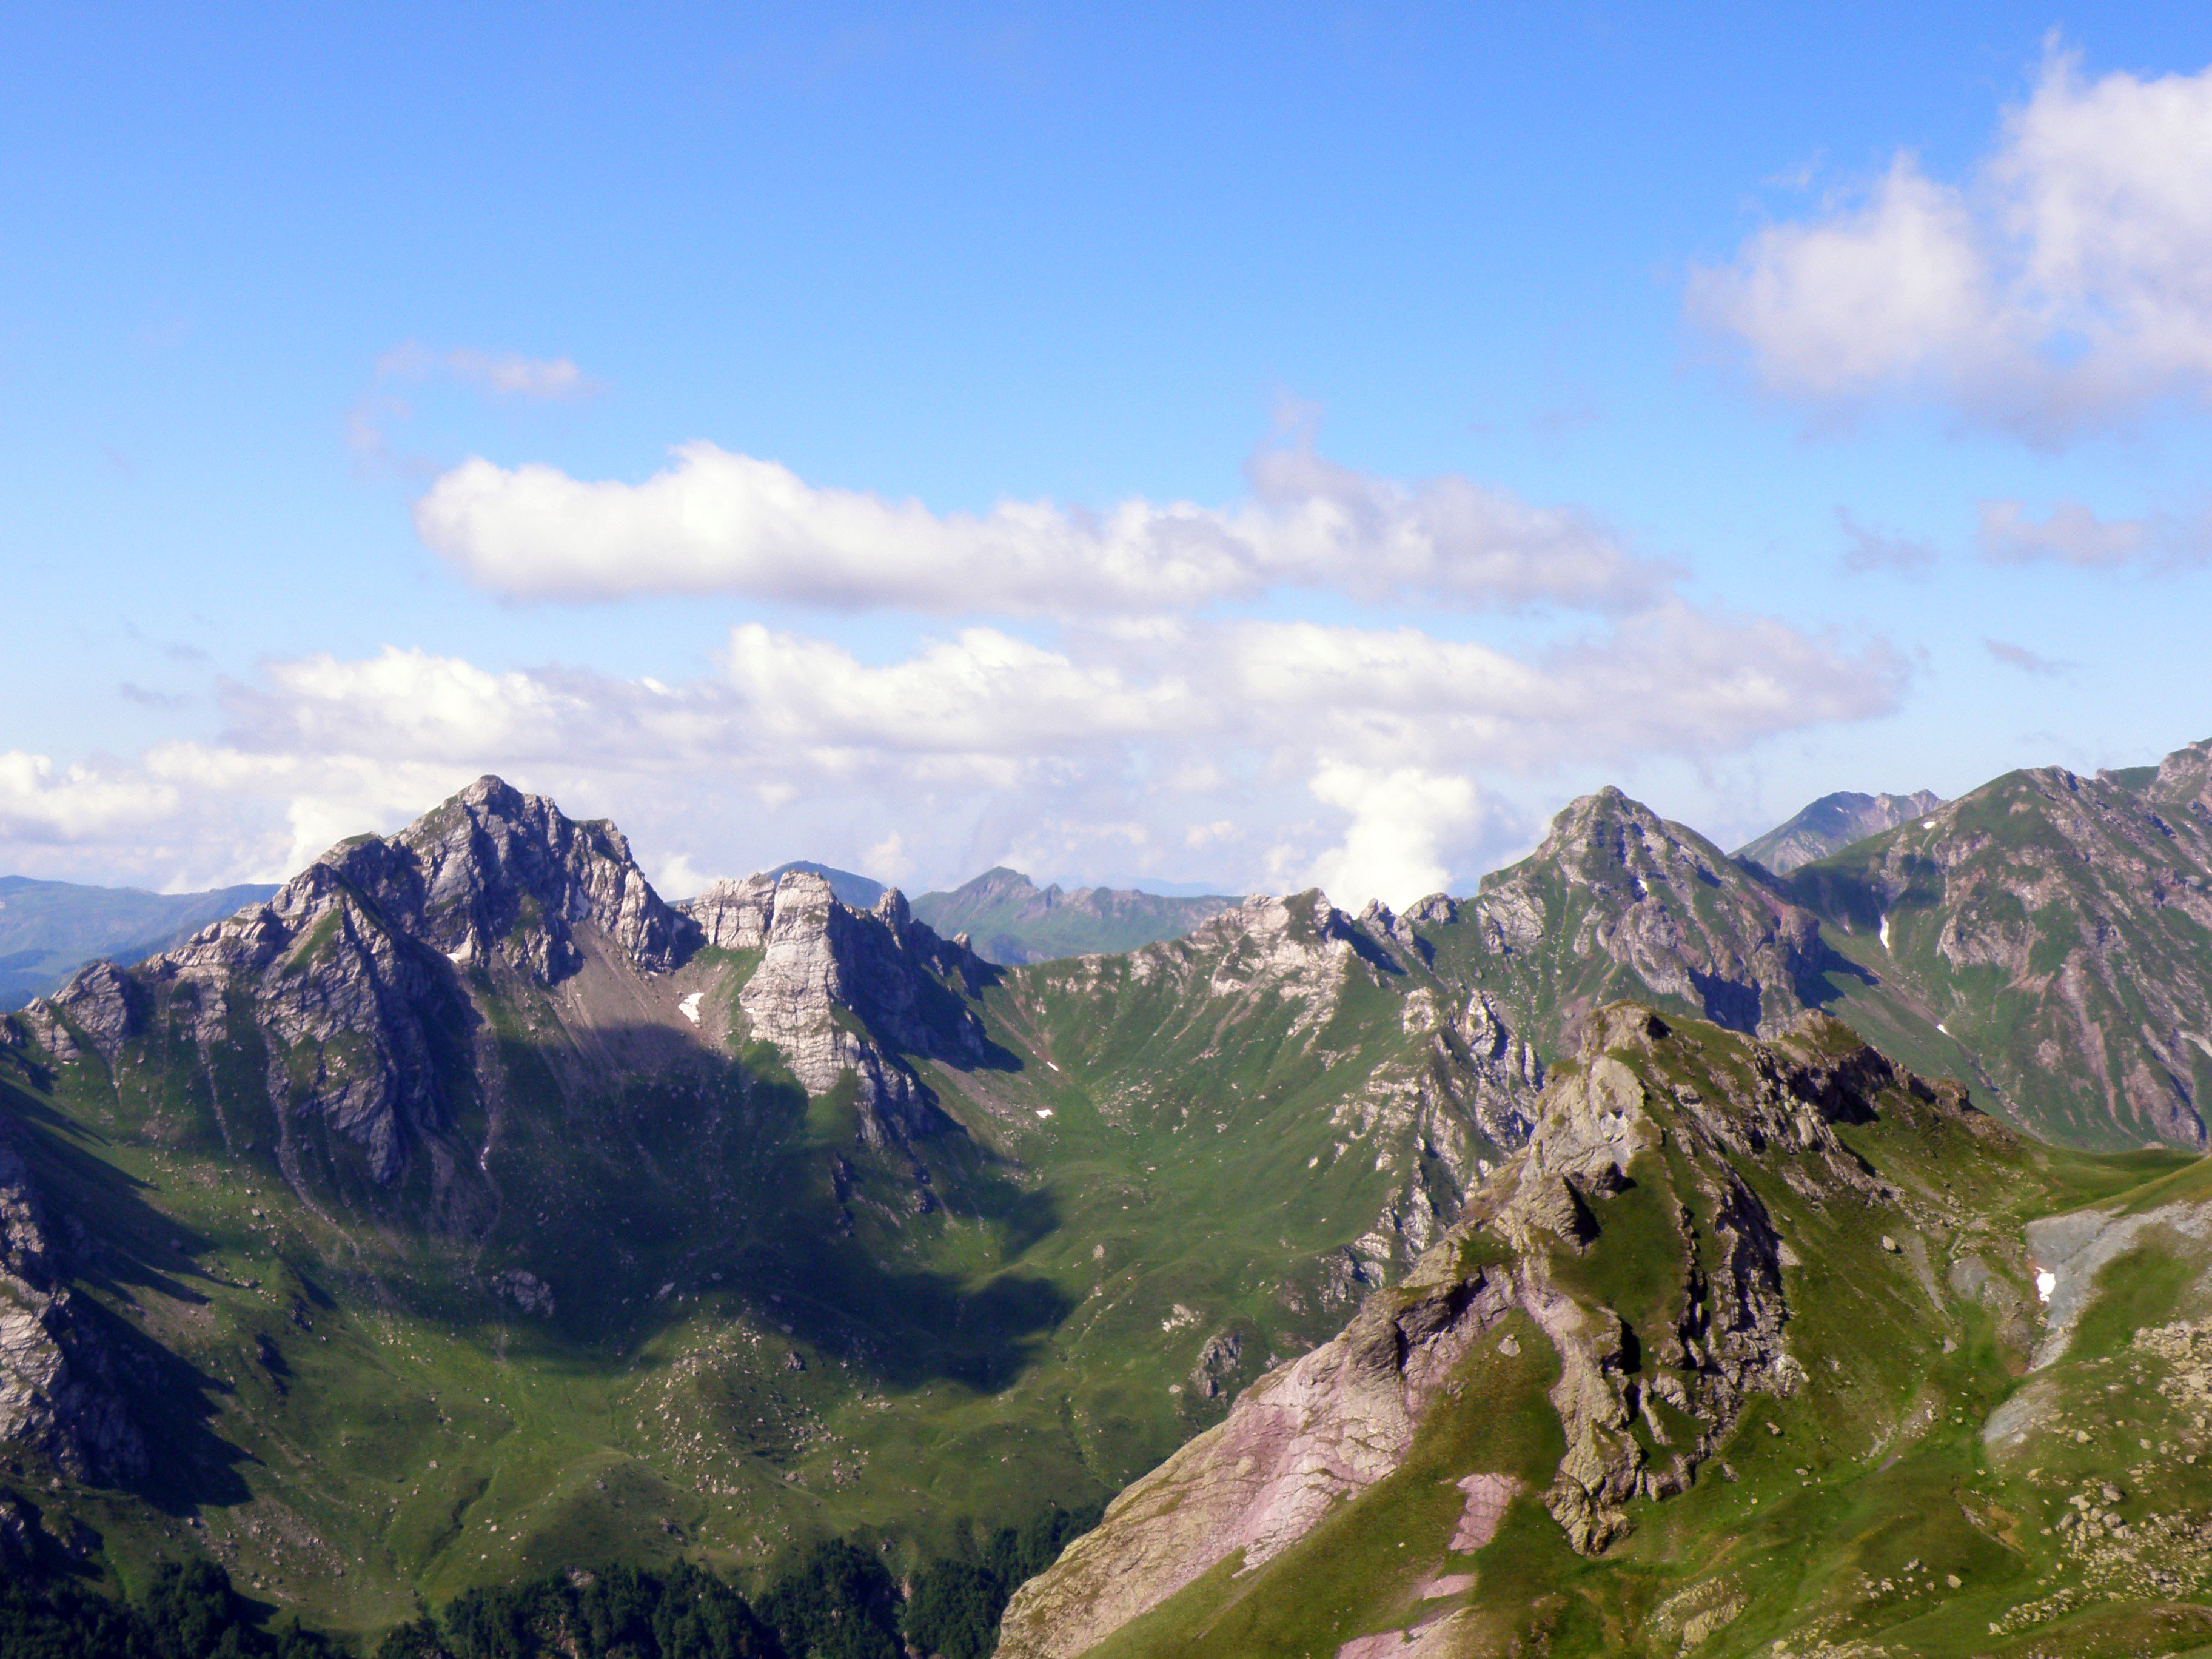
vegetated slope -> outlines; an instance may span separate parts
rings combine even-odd
[[[327,1627],[374,1632],[467,1588],[609,1559],[759,1570],[811,1535],[862,1534],[910,1564],[956,1533],[1104,1494],[1221,1414],[1238,1383],[1327,1334],[1364,1291],[1450,1220],[1462,1191],[1518,1137],[1537,1066],[1427,966],[1421,941],[1386,913],[1349,919],[1312,895],[1218,916],[1206,938],[1009,974],[911,921],[897,894],[857,912],[810,872],[717,884],[679,908],[653,893],[618,833],[486,779],[395,836],[345,842],[272,896],[135,969],[96,965],[0,1027],[0,1127],[21,1163],[21,1211],[49,1218],[14,1271],[4,1431],[47,1525],[137,1589],[156,1557],[207,1553],[256,1595]],[[1137,988],[1116,1018],[1093,1022],[1096,985],[1120,974]]]
[[[1959,1070],[2033,1133],[2072,1144],[2116,1147],[2158,1141],[2200,1148],[2205,1144],[2204,1105],[2212,1085],[2212,741],[2177,750],[2157,767],[2081,778],[2057,767],[2009,773],[1914,822],[1795,872],[1783,890],[1828,920],[1831,942],[1869,971],[1859,983],[1838,979],[1838,1010],[1913,1065]]]
[[[1817,1013],[1770,1043],[1622,1004],[1590,1017],[1582,1052],[1554,1069],[1530,1146],[1492,1175],[1404,1284],[1375,1292],[1340,1336],[1254,1383],[1229,1416],[1120,1495],[1102,1525],[1018,1593],[1006,1619],[1002,1659],[1504,1655],[2118,1655],[2196,1649],[2212,1637],[2212,1473],[2200,1472],[2212,1395],[2212,1166],[2170,1152],[2098,1155],[2060,1152],[2021,1139],[1974,1109],[1956,1085],[1921,1081]]]
[[[1363,1295],[1401,1277],[1527,1136],[1547,1062],[1581,1046],[1600,1007],[1623,995],[1772,1039],[1818,1005],[1869,1011],[1972,1072],[1867,933],[1827,927],[1787,890],[1613,790],[1571,804],[1536,854],[1466,899],[1347,916],[1316,894],[1244,901],[1182,938],[1133,951],[1001,969],[913,920],[895,892],[860,911],[810,872],[719,884],[680,907],[654,895],[619,836],[487,779],[396,836],[343,844],[275,896],[137,969],[93,968],[0,1028],[0,1112],[46,1224],[12,1295],[43,1334],[11,1326],[7,1427],[48,1519],[135,1586],[155,1554],[206,1550],[309,1621],[369,1631],[462,1589],[610,1559],[756,1571],[810,1535],[871,1535],[909,1565],[956,1534],[1112,1490],[1218,1419],[1240,1386],[1328,1335]],[[164,1455],[134,1466],[131,1436]]]
[[[1929,813],[1944,803],[1933,791],[1922,790],[1903,794],[1838,792],[1820,798],[1778,826],[1737,849],[1733,858],[1757,863],[1776,875],[1785,875],[1802,865],[1832,855],[1854,842]]]
[[[193,893],[162,895],[134,889],[114,889],[9,876],[0,877],[0,1009],[10,1009],[58,987],[73,970],[96,958],[131,963],[175,945],[207,923],[275,893],[274,886],[248,884]]]
[[[1040,890],[1023,873],[1000,866],[950,892],[925,893],[913,902],[914,915],[943,935],[966,933],[975,951],[993,962],[1016,964],[1090,954],[1121,952],[1184,935],[1203,921],[1238,902],[1227,896],[1169,896],[1133,890],[1085,887],[1065,893],[1056,884]]]

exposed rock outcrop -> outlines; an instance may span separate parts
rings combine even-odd
[[[404,1167],[410,1146],[446,1127],[450,1115],[434,1054],[441,1038],[458,1047],[470,1019],[461,973],[473,968],[520,974],[543,986],[556,983],[580,967],[586,939],[599,940],[643,974],[671,970],[699,943],[699,926],[659,899],[611,824],[570,821],[551,803],[487,776],[392,837],[358,836],[331,850],[275,894],[127,972],[101,963],[82,970],[58,995],[26,1011],[32,1030],[59,1060],[74,1060],[87,1042],[112,1060],[157,1006],[167,1008],[204,1048],[228,1035],[234,1017],[249,1019],[267,1047],[270,1092],[286,1126],[314,1116],[362,1148],[373,1179],[389,1182]]]
[[[1704,838],[1609,787],[1571,803],[1555,817],[1545,841],[1527,860],[1486,878],[1471,908],[1494,953],[1523,961],[1556,1030],[1555,1047],[1569,1053],[1580,1045],[1577,1022],[1587,1011],[1622,997],[1672,999],[1727,1029],[1769,1036],[1780,1034],[1811,1004],[1807,991],[1829,958],[1814,915],[1747,875]]]
[[[146,1468],[146,1445],[114,1385],[112,1364],[97,1334],[88,1327],[59,1272],[42,1203],[21,1156],[7,1140],[8,1125],[0,1121],[0,1440],[34,1447],[76,1479],[113,1484],[135,1479]]]
[[[990,1048],[981,1022],[965,1000],[994,971],[970,951],[912,921],[902,896],[893,888],[871,911],[853,911],[836,899],[824,877],[793,869],[779,878],[760,911],[721,902],[710,913],[716,928],[758,927],[763,956],[738,999],[754,1036],[775,1044],[810,1093],[825,1093],[850,1073],[860,1091],[864,1134],[872,1140],[919,1134],[933,1126],[927,1093],[901,1055],[922,1055],[969,1066],[985,1061]]]
[[[2201,1151],[2209,1145],[2204,1095],[2212,1080],[2212,739],[2174,751],[2157,766],[2083,776],[2057,767],[2013,772],[1837,858],[1798,870],[1788,884],[1794,896],[1881,951],[1888,983],[1973,1057],[1994,1093],[2025,1126],[2062,1140],[2121,1148],[2158,1141]]]
[[[1399,1286],[1375,1292],[1341,1336],[1254,1382],[1221,1422],[1117,1498],[1102,1525],[1016,1594],[1004,1620],[1001,1659],[1063,1659],[1080,1653],[1233,1556],[1240,1575],[1280,1554],[1340,1505],[1398,1469],[1474,1344],[1512,1314],[1526,1316],[1556,1352],[1559,1376],[1548,1394],[1566,1449],[1541,1499],[1577,1552],[1598,1554],[1631,1527],[1631,1504],[1679,1494],[1736,1431],[1753,1398],[1795,1393],[1805,1376],[1787,1341],[1786,1245],[1745,1168],[1756,1168],[1821,1201],[1885,1202],[1885,1191],[1832,1127],[1873,1116],[1875,1097],[1911,1098],[1954,1116],[1971,1112],[1958,1091],[1920,1083],[1817,1014],[1778,1043],[1744,1045],[1749,1061],[1709,1065],[1699,1075],[1732,1081],[1705,1091],[1664,1080],[1685,1037],[1646,1008],[1618,1004],[1591,1017],[1580,1055],[1551,1079],[1527,1146],[1474,1191],[1465,1214]],[[1676,1293],[1666,1323],[1635,1332],[1562,1265],[1601,1244],[1613,1204],[1632,1202],[1671,1219]],[[1467,1548],[1486,1542],[1516,1486],[1513,1477],[1480,1469],[1465,1476]]]
[[[1736,850],[1735,859],[1759,864],[1777,875],[1785,875],[1806,864],[1824,859],[1857,842],[1929,815],[1944,804],[1942,797],[1929,790],[1904,793],[1838,792],[1820,798],[1779,825]]]

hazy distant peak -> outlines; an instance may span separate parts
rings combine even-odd
[[[1945,804],[1943,798],[1931,791],[1923,790],[1904,794],[1838,792],[1820,798],[1784,823],[1736,850],[1734,858],[1759,864],[1778,875],[1832,855],[1856,842],[1923,817]]]

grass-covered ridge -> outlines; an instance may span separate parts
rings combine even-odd
[[[1561,1466],[1560,1361],[1546,1334],[1517,1310],[1489,1327],[1455,1367],[1395,1472],[1338,1504],[1294,1546],[1253,1568],[1234,1554],[1089,1651],[1101,1659],[1287,1659],[1308,1654],[1756,1655],[2081,1656],[2189,1652],[2212,1638],[2212,1164],[2162,1152],[2107,1156],[2051,1150],[1900,1081],[1828,1126],[1866,1182],[1838,1184],[1778,1140],[1699,1169],[1694,1114],[1757,1097],[1777,1062],[1764,1048],[1710,1025],[1669,1024],[1664,1038],[1612,1051],[1633,1069],[1662,1142],[1589,1205],[1595,1226],[1581,1248],[1561,1237],[1531,1258],[1528,1235],[1506,1224],[1522,1164],[1509,1166],[1452,1239],[1460,1271],[1527,1274],[1619,1317],[1642,1339],[1621,1351],[1622,1382],[1658,1400],[1686,1284],[1681,1241],[1723,1236],[1700,1201],[1734,1176],[1754,1191],[1782,1248],[1784,1341],[1800,1380],[1787,1389],[1756,1391],[1684,1492],[1630,1501],[1627,1532],[1598,1553],[1577,1553],[1545,1504]],[[2109,1216],[2136,1229],[2096,1268],[2065,1353],[2036,1365],[2044,1323],[2034,1283],[2043,1217],[2073,1214],[2063,1237],[2086,1237]],[[1518,1483],[1494,1535],[1471,1551],[1454,1551],[1466,1481],[1486,1476]],[[1691,1441],[1697,1424],[1662,1407],[1630,1425],[1656,1464]],[[1811,1059],[1840,1052],[1846,1034],[1832,1025],[1808,1033]]]

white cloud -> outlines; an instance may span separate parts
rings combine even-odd
[[[1811,219],[1767,226],[1747,240],[1729,265],[1693,272],[1688,296],[1693,315],[1744,344],[1759,381],[1773,392],[1844,411],[1884,397],[1937,398],[1970,418],[2054,444],[2086,429],[2123,422],[2161,399],[2212,400],[2212,71],[2145,80],[2123,72],[2085,81],[2076,56],[2052,49],[2026,103],[2005,112],[1992,153],[1972,176],[1957,184],[1929,178],[1905,152],[1859,198]]]
[[[2049,678],[2063,677],[2080,665],[2069,660],[2047,658],[2019,645],[1994,639],[1984,641],[1985,650],[1996,660],[2035,677]]]
[[[896,884],[911,873],[915,864],[908,852],[903,834],[895,830],[866,850],[864,868],[868,874],[888,884]]]
[[[1978,501],[1978,543],[1984,559],[2006,565],[2054,561],[2083,568],[2108,568],[2138,563],[2160,570],[2203,563],[2212,554],[2212,520],[2203,515],[2189,520],[2160,514],[2141,518],[2104,519],[2080,502],[2062,500],[2039,521],[2030,519],[2021,502],[2006,499]]]
[[[535,359],[514,352],[495,355],[465,345],[441,352],[410,339],[379,356],[374,375],[379,386],[393,382],[416,383],[444,378],[501,396],[543,400],[561,400],[592,395],[605,389],[601,383],[586,376],[571,358]]]
[[[1938,556],[1927,542],[1863,526],[1847,508],[1837,507],[1837,519],[1850,544],[1843,557],[1844,568],[1856,574],[1885,572],[1905,575],[1922,575],[1934,566]]]
[[[918,501],[811,484],[783,465],[696,441],[677,448],[673,465],[641,483],[580,480],[542,463],[507,468],[475,458],[441,476],[415,507],[416,528],[422,541],[477,584],[515,598],[604,601],[644,592],[718,592],[849,609],[887,607],[944,614],[1164,614],[1291,587],[1330,589],[1369,600],[1419,594],[1474,608],[1511,609],[1548,603],[1607,611],[1629,611],[1662,592],[1674,574],[1665,565],[1633,556],[1586,513],[1532,506],[1509,492],[1451,476],[1407,485],[1328,463],[1303,441],[1263,448],[1248,464],[1249,498],[1228,509],[1131,499],[1100,514],[1043,501],[1002,502],[987,514],[936,514]]]
[[[1408,768],[1385,772],[1332,762],[1321,767],[1311,781],[1311,792],[1325,804],[1352,815],[1342,843],[1315,860],[1308,877],[1340,906],[1357,909],[1373,898],[1397,908],[1446,887],[1450,872],[1443,853],[1448,845],[1462,838],[1478,820],[1480,803],[1474,784],[1466,777],[1435,775]]]
[[[176,792],[163,781],[143,775],[73,766],[57,770],[49,757],[11,750],[0,752],[0,837],[9,841],[66,842],[94,840],[115,833],[143,830],[177,810]]]
[[[394,446],[388,428],[411,417],[416,410],[399,392],[409,386],[440,381],[464,386],[501,400],[563,401],[592,397],[605,390],[604,384],[584,374],[572,358],[533,359],[514,352],[494,355],[468,345],[439,351],[410,339],[379,356],[370,386],[348,408],[343,419],[346,445],[365,463],[387,466],[412,477],[427,477],[436,468],[423,457],[403,454]]]

